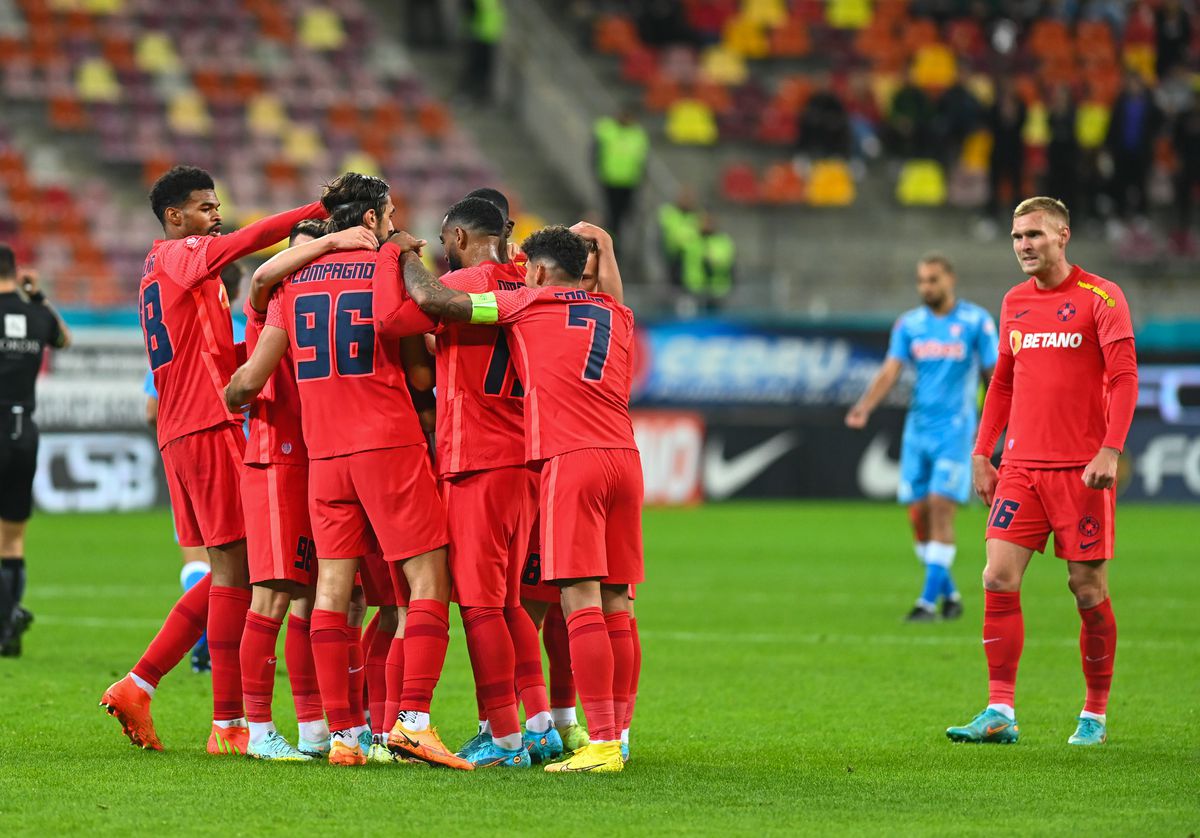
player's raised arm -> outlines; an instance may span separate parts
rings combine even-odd
[[[596,290],[611,296],[619,303],[623,304],[623,285],[612,238],[608,232],[596,225],[581,221],[572,226],[570,230],[587,240],[595,242],[597,255]]]
[[[287,351],[289,343],[287,332],[283,329],[272,325],[265,325],[254,351],[244,364],[236,370],[231,380],[225,389],[225,403],[232,412],[243,412],[249,404],[261,391]]]
[[[249,302],[256,312],[264,313],[270,298],[271,291],[285,278],[321,256],[334,251],[363,250],[375,250],[378,246],[378,241],[370,230],[360,226],[335,232],[290,248],[275,255],[256,270],[250,283]]]
[[[401,248],[390,240],[381,247],[373,287],[373,320],[377,334],[387,337],[407,337],[431,331],[437,327],[437,320],[421,310],[414,301],[405,294],[400,274]]]
[[[859,429],[864,428],[871,414],[897,381],[903,369],[903,363],[896,358],[888,356],[873,378],[864,394],[848,412],[844,420],[848,427]]]
[[[209,243],[206,251],[207,267],[210,272],[217,272],[227,264],[285,239],[298,222],[308,219],[322,219],[328,217],[328,212],[319,200],[304,206],[264,218],[232,233],[217,236]]]
[[[401,251],[400,264],[407,293],[422,311],[434,316],[450,320],[473,322],[473,297],[491,297],[492,295],[471,295],[450,289],[430,274],[420,259],[419,252],[424,243],[405,232],[397,232],[391,240]],[[495,316],[486,322],[495,322]]]

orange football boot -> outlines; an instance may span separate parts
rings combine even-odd
[[[397,720],[388,738],[389,749],[403,757],[410,757],[432,765],[438,765],[461,770],[474,770],[475,766],[470,762],[457,756],[445,746],[434,727],[419,732],[410,730]]]
[[[357,743],[350,747],[334,737],[327,760],[330,765],[356,766],[367,764],[367,757]]]
[[[249,728],[238,726],[223,728],[213,723],[207,744],[207,752],[216,755],[230,754],[235,755],[241,755],[246,753],[249,742]]]
[[[151,697],[128,675],[106,689],[100,701],[100,705],[110,715],[114,717],[121,723],[123,732],[135,746],[145,749],[163,751],[163,746],[156,733],[150,710]]]

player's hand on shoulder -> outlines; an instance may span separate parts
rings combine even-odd
[[[998,471],[989,458],[981,455],[972,455],[972,469],[973,489],[984,503],[990,506],[992,504],[999,477]]]
[[[1099,490],[1115,487],[1119,460],[1119,452],[1111,448],[1103,447],[1085,468],[1082,477],[1084,484],[1089,488]]]
[[[861,429],[865,427],[869,419],[869,412],[860,405],[856,404],[847,412],[845,419],[845,423],[847,427],[854,429]]]
[[[363,226],[357,226],[329,234],[329,243],[334,251],[347,251],[367,249],[372,250],[378,249],[380,245],[374,233]]]
[[[402,253],[407,252],[413,252],[420,255],[422,248],[428,244],[426,240],[416,238],[408,232],[403,230],[397,230],[389,237],[387,241],[394,244],[399,247]]]

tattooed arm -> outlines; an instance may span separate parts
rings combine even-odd
[[[471,321],[473,309],[471,296],[463,292],[450,289],[429,273],[419,257],[418,249],[410,246],[411,236],[402,233],[392,240],[402,248],[401,264],[406,291],[414,302],[426,313],[446,320]]]

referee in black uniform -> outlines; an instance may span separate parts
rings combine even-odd
[[[42,363],[45,347],[64,348],[70,344],[70,335],[60,316],[47,302],[34,271],[22,271],[18,279],[14,251],[8,246],[0,243],[0,656],[15,657],[21,654],[21,636],[32,621],[32,615],[20,605],[25,588],[24,533],[32,507],[32,487],[37,462],[38,432],[33,420],[35,405],[35,382]]]

